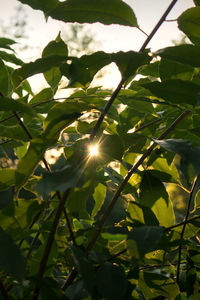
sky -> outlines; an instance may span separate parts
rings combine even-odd
[[[133,50],[138,51],[146,38],[146,36],[137,29],[132,27],[115,25],[103,25],[99,23],[87,25],[89,30],[94,34],[95,39],[99,41],[97,50],[108,52],[125,51]],[[59,31],[67,31],[68,25],[63,22],[50,19],[46,22],[41,11],[31,9],[28,5],[24,5],[25,10],[28,18],[29,37],[29,43],[38,49],[42,49],[47,45],[49,41],[55,39]],[[149,34],[164,12],[171,2],[173,0],[125,0],[126,3],[131,6],[136,15],[139,26],[144,31]],[[177,27],[177,22],[165,22],[156,34],[148,46],[153,50],[155,50],[172,45],[172,41],[181,38],[181,33]],[[15,8],[20,2],[16,0],[0,0],[0,12],[1,10],[0,20],[4,23],[15,14]],[[168,17],[167,20],[174,20],[186,9],[194,6],[193,1],[191,0],[179,0]],[[118,75],[114,69],[115,77],[115,81],[119,81],[119,73]],[[29,60],[30,58],[26,56],[25,60]],[[30,55],[34,56],[34,53]]]

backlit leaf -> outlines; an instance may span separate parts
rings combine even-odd
[[[100,22],[104,24],[117,24],[131,26],[138,26],[136,18],[133,11],[130,6],[129,6],[124,2],[120,0],[109,0],[109,2],[106,0],[83,0],[85,1],[79,0],[67,0],[56,5],[55,9],[46,14],[55,19],[61,20],[65,22],[69,22],[88,23]]]
[[[12,81],[14,88],[16,88],[27,78],[39,73],[43,73],[48,71],[49,70],[54,67],[56,67],[65,62],[66,58],[58,55],[52,55],[52,56],[45,58],[40,58],[33,62],[24,64],[23,65],[21,68],[15,70],[12,75]]]
[[[194,44],[200,45],[200,8],[198,5],[197,7],[193,7],[183,12],[181,16],[178,19],[178,21],[179,29],[183,31],[189,38]]]
[[[92,211],[92,215],[91,213],[92,218],[94,218],[103,205],[106,194],[106,189],[105,185],[104,185],[100,183],[96,186],[94,193],[93,192],[93,196],[95,203],[95,205]]]

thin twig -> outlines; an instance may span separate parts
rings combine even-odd
[[[181,226],[185,224],[187,225],[188,224],[191,222],[192,222],[200,218],[200,216],[197,216],[190,218],[184,221],[169,227],[165,229],[165,231],[169,231],[173,229]]]
[[[88,252],[92,249],[97,239],[101,232],[103,226],[106,220],[110,214],[118,199],[121,193],[125,187],[131,177],[138,169],[138,168],[150,154],[153,150],[156,145],[157,144],[153,143],[142,156],[137,162],[129,171],[120,185],[109,205],[103,215],[96,230],[88,244],[87,251]],[[166,137],[176,126],[190,111],[186,110],[172,123],[170,127],[166,129],[164,133],[159,136],[158,139],[162,139]]]
[[[179,0],[173,0],[167,9],[158,22],[148,37],[145,41],[141,48],[140,47],[140,52],[143,52],[151,40],[154,36],[155,34],[163,23],[164,21],[165,23],[166,18],[174,6],[177,2]]]
[[[192,186],[190,193],[187,209],[185,218],[183,226],[180,237],[181,242],[179,246],[178,253],[178,260],[177,271],[177,275],[176,280],[177,284],[179,284],[180,270],[181,255],[182,249],[182,243],[184,234],[190,211],[191,201],[192,203],[193,196],[195,189],[197,183],[200,177],[200,175],[198,175],[195,179]]]
[[[39,282],[41,282],[42,279],[45,271],[49,256],[52,246],[53,243],[56,230],[59,223],[60,217],[64,209],[66,200],[69,195],[70,191],[70,189],[68,189],[63,195],[58,207],[56,213],[52,226],[51,230],[49,234],[46,246],[40,263],[38,275]],[[33,293],[33,296],[32,300],[37,300],[40,292],[40,285],[37,285]]]
[[[68,227],[71,239],[72,240],[74,245],[76,246],[77,245],[76,242],[73,230],[72,229],[69,217],[65,208],[64,209],[64,214]]]
[[[28,252],[26,256],[26,261],[28,260],[33,250],[34,246],[36,243],[42,231],[42,227],[40,227],[32,241]],[[50,219],[55,211],[55,209],[53,209],[47,216],[44,220],[43,222],[45,222]]]

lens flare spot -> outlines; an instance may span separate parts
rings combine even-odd
[[[91,157],[94,156],[98,156],[99,152],[99,148],[97,144],[93,145],[90,145],[89,148],[89,154]]]

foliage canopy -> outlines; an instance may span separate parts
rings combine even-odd
[[[0,241],[0,299],[106,299],[110,300],[147,299],[200,299],[199,287],[200,279],[199,267],[200,261],[199,235],[200,219],[199,215],[200,201],[199,187],[200,161],[200,3],[194,0],[194,6],[181,14],[177,20],[179,29],[187,35],[191,43],[163,48],[152,54],[146,47],[177,2],[173,0],[139,51],[108,53],[101,51],[79,57],[69,56],[67,45],[59,35],[44,48],[41,57],[32,62],[25,63],[17,57],[13,49],[14,40],[0,37],[0,155]],[[121,0],[69,0],[65,1],[51,0],[18,0],[36,9],[43,11],[45,18],[51,17],[65,22],[117,24],[139,28],[136,17],[131,7]],[[105,66],[114,62],[121,73],[121,80],[114,92],[97,87],[91,87],[95,74]],[[187,210],[180,223],[175,208],[166,188],[171,183],[178,185],[188,193]],[[32,75],[43,73],[48,86],[35,95],[28,80]],[[66,89],[73,88],[71,95],[61,99],[55,96],[60,86],[62,76],[69,80]],[[47,151],[57,149],[62,154],[53,164],[48,163]],[[98,145],[98,154],[88,152],[91,145]]]

